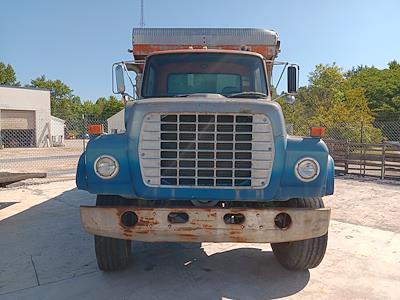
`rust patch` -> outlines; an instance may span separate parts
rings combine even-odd
[[[242,243],[246,243],[250,241],[245,237],[243,236],[234,236],[230,235],[229,237],[231,241],[236,242]]]
[[[214,226],[209,224],[202,224],[202,227],[205,229],[210,229],[214,228]]]
[[[136,225],[137,226],[150,226],[159,224],[159,223],[156,219],[149,217],[140,217]]]
[[[133,236],[134,232],[130,230],[123,230],[123,235],[129,237]]]
[[[136,234],[149,234],[150,232],[150,230],[139,230],[134,232]]]
[[[119,216],[118,223],[122,230],[124,235],[132,235],[133,233],[132,228],[127,227],[121,222],[121,218]]]
[[[234,230],[230,230],[228,234],[229,238],[236,242],[246,243],[249,242],[249,241],[243,233],[242,230],[236,230],[232,229]]]
[[[196,240],[199,238],[196,235],[192,234],[183,233],[179,233],[178,236],[183,238],[186,239],[192,240]]]
[[[173,229],[176,231],[194,231],[200,229],[200,227],[196,226],[198,227],[177,227]]]
[[[274,210],[278,212],[287,212],[287,208],[285,207],[274,207]]]
[[[114,207],[111,207],[117,211],[117,216],[120,218],[122,215],[123,214],[127,211],[131,209],[128,209],[128,207],[118,206]]]
[[[233,230],[229,231],[229,234],[232,235],[238,235],[242,234],[242,232],[237,230]]]

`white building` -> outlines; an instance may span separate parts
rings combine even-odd
[[[52,116],[50,116],[50,129],[52,141],[52,145],[55,146],[62,146],[64,145],[65,125],[65,120]]]
[[[109,118],[107,120],[108,128],[107,132],[110,133],[121,133],[126,131],[124,117],[125,119],[125,109],[123,109]]]
[[[45,89],[22,87],[0,86],[0,147],[44,147],[53,145],[53,136],[50,111],[50,91]],[[62,142],[64,134],[61,130],[56,120],[54,126],[57,131],[54,135],[58,136],[62,135]]]

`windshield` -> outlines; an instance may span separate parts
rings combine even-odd
[[[174,53],[172,54],[165,54],[155,55],[148,58],[145,69],[142,90],[142,95],[144,98],[155,97],[165,97],[184,96],[197,93],[213,93],[220,94],[227,96],[243,93],[243,95],[251,95],[255,93],[262,94],[267,94],[267,90],[266,79],[262,59],[256,56],[248,55],[220,53]]]

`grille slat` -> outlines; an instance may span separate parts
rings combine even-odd
[[[145,117],[140,136],[140,163],[143,177],[146,184],[152,186],[200,187],[237,188],[263,188],[268,184],[272,169],[273,153],[273,140],[272,129],[268,117],[262,114],[251,115],[247,114],[195,113],[151,113]],[[158,159],[159,163],[149,163]],[[145,149],[151,146],[151,151]],[[157,144],[159,148],[157,153]]]

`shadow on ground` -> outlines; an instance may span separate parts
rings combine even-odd
[[[284,269],[277,263],[269,247],[258,248],[254,245],[241,244],[242,248],[224,250],[221,244],[203,244],[204,250],[201,244],[185,243],[149,243],[135,242],[133,246],[133,257],[130,267],[124,271],[113,273],[104,273],[97,270],[92,237],[81,230],[79,215],[79,205],[90,205],[94,203],[94,196],[82,191],[73,189],[32,208],[0,222],[0,294],[2,298],[59,299],[81,298],[112,299],[221,299],[222,297],[240,299],[278,298],[294,294],[302,290],[308,283],[310,276],[308,271],[300,272],[291,272]]]

